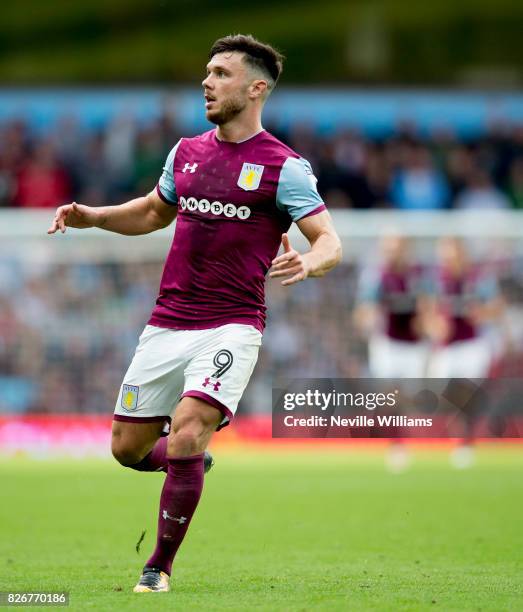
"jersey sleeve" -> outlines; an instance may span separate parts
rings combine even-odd
[[[310,163],[306,160],[302,158],[295,158],[289,157],[284,163],[281,170],[276,197],[276,204],[281,211],[288,213],[294,222],[311,215],[316,214],[326,209],[325,205],[318,192],[316,186],[317,180],[313,173]]]
[[[169,153],[164,166],[162,174],[157,185],[157,192],[160,198],[166,203],[172,205],[177,205],[177,197],[174,176],[174,160],[176,153],[181,141],[178,142]]]
[[[357,288],[356,298],[356,302],[360,304],[366,303],[377,304],[381,299],[381,276],[378,270],[372,269],[366,269],[361,274]]]
[[[499,288],[496,280],[494,276],[484,276],[478,281],[476,288],[476,295],[479,300],[483,302],[487,302],[496,299],[499,295]]]

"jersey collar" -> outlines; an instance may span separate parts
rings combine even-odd
[[[242,144],[251,140],[255,138],[266,130],[262,128],[257,132],[253,134],[247,138],[240,141],[234,142],[228,141],[224,141],[218,138],[217,132],[217,128],[215,128],[214,132],[214,136],[216,141],[221,144],[228,144],[235,145]]]

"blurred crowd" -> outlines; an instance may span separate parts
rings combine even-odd
[[[523,209],[523,125],[494,124],[482,136],[467,140],[459,138],[449,129],[436,130],[430,135],[420,135],[414,125],[401,125],[387,137],[373,140],[355,131],[341,131],[330,136],[320,135],[305,126],[296,125],[288,132],[269,129],[311,162],[319,181],[319,190],[331,208],[464,209]],[[0,123],[0,206],[29,207],[53,207],[73,200],[92,205],[117,204],[150,191],[158,180],[166,156],[181,135],[190,136],[169,113],[144,125],[128,114],[119,116],[97,130],[84,129],[73,116],[64,117],[45,133],[32,130],[23,119]]]

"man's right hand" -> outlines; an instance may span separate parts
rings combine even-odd
[[[52,234],[59,230],[64,234],[67,226],[81,229],[93,227],[101,220],[102,211],[92,207],[78,204],[74,201],[73,203],[61,206],[56,211],[55,216],[51,225],[47,232],[48,234]]]

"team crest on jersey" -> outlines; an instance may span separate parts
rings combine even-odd
[[[122,389],[121,404],[122,408],[127,411],[131,411],[136,410],[138,402],[139,386],[136,386],[124,384]]]
[[[259,187],[264,169],[264,165],[259,165],[248,163],[243,163],[242,169],[237,183],[240,188],[247,191],[255,190]]]

